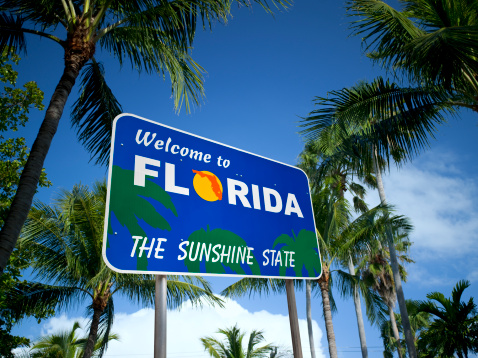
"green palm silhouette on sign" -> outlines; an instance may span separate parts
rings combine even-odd
[[[282,244],[285,246],[280,247],[281,257],[285,258],[286,256],[285,251],[294,252],[294,265],[293,269],[297,277],[302,277],[302,270],[304,265],[308,273],[309,277],[317,277],[321,271],[321,264],[318,252],[318,246],[316,234],[311,231],[302,229],[296,237],[294,231],[292,231],[294,238],[292,238],[288,235],[284,234],[280,235],[273,243],[274,248]],[[286,273],[286,265],[282,265],[279,270],[279,274],[283,277]]]
[[[122,226],[126,226],[131,236],[141,236],[145,238],[146,234],[137,221],[143,220],[151,227],[170,231],[171,227],[164,217],[159,214],[151,203],[146,199],[152,199],[162,204],[165,208],[170,210],[177,217],[177,212],[169,194],[162,187],[147,179],[144,187],[133,185],[134,181],[134,171],[122,169],[121,167],[115,165],[112,170],[110,194],[110,217],[108,221],[108,233],[112,235],[113,231],[111,225],[111,216],[113,213]],[[147,270],[147,258],[144,254],[142,258],[137,256],[137,270],[143,271]],[[138,245],[136,254],[138,254],[140,245]],[[148,237],[148,242],[152,239]]]
[[[251,258],[252,265],[247,265],[247,243],[241,237],[230,231],[219,229],[210,230],[207,226],[207,230],[201,229],[194,232],[188,238],[189,243],[187,248],[185,248],[188,254],[185,260],[185,264],[189,272],[200,272],[200,268],[201,262],[205,262],[206,273],[211,273],[222,274],[226,273],[225,267],[229,268],[237,274],[246,274],[244,266],[249,267],[253,275],[260,275],[260,267],[255,257]],[[215,262],[212,261],[217,257],[212,250],[217,245],[222,245],[215,248],[220,255],[224,246],[226,247],[224,253],[230,252],[229,260],[223,259],[221,264],[221,258]],[[241,253],[245,252],[244,264],[242,264],[242,256],[239,256],[239,260],[236,260],[238,251],[240,247]],[[209,251],[209,256],[206,260],[206,251]],[[254,256],[252,250],[250,255]],[[231,251],[228,250],[230,245]],[[232,248],[235,247],[234,252]]]

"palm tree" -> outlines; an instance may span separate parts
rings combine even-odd
[[[264,341],[263,332],[254,330],[250,333],[249,339],[245,347],[243,342],[245,334],[236,326],[229,328],[221,329],[217,332],[225,336],[225,342],[222,342],[213,337],[204,337],[200,339],[205,349],[211,357],[220,358],[224,357],[231,358],[261,358],[269,357],[269,354],[277,356],[277,351],[275,346],[269,344],[259,347],[255,347],[258,345],[263,341]]]
[[[65,331],[41,337],[32,347],[28,357],[35,358],[78,358],[82,356],[83,352],[82,348],[88,340],[84,338],[78,338],[76,335],[76,330],[81,328],[78,322],[74,322],[72,329],[69,331]],[[100,341],[95,346],[93,354],[96,357],[95,352],[98,353],[101,349],[101,343],[105,337],[101,337]],[[117,334],[110,334],[108,337],[108,341],[120,339]]]
[[[148,305],[154,305],[155,280],[153,275],[136,275],[120,274],[109,269],[103,261],[102,252],[103,229],[106,197],[106,184],[97,182],[91,192],[86,186],[76,185],[72,191],[63,191],[55,201],[55,205],[51,207],[39,202],[34,205],[25,226],[21,243],[30,249],[34,258],[33,273],[38,279],[51,283],[51,285],[38,287],[34,285],[25,288],[25,294],[29,296],[29,305],[46,304],[53,298],[59,298],[57,308],[67,307],[72,302],[80,302],[85,299],[90,300],[88,308],[92,318],[84,358],[92,355],[98,335],[109,335],[113,321],[114,306],[112,297],[116,293],[120,293],[132,300]],[[176,307],[188,298],[197,304],[203,301],[220,304],[221,300],[214,296],[207,281],[201,278],[185,277],[181,280],[176,276],[168,276],[168,292],[167,298],[169,307]],[[103,353],[107,342],[105,341],[101,351]]]
[[[457,1],[410,0],[405,2],[404,12],[397,11],[383,1],[373,0],[349,0],[347,4],[349,12],[360,17],[353,23],[354,33],[371,42],[366,48],[375,50],[369,56],[390,71],[404,71],[412,82],[420,85],[404,88],[379,78],[372,82],[330,93],[331,99],[317,97],[317,102],[321,107],[310,114],[303,125],[309,135],[316,137],[325,128],[333,126],[335,134],[325,136],[333,139],[336,154],[354,156],[362,167],[376,162],[381,158],[400,156],[410,158],[428,144],[428,136],[433,136],[435,125],[445,121],[444,114],[453,112],[456,107],[467,107],[477,110],[477,80],[476,33],[477,9],[474,1]],[[416,356],[409,322],[390,233],[388,234],[394,277],[410,357]],[[381,202],[386,202],[378,164],[376,172]],[[436,53],[446,53],[446,56],[437,56]]]
[[[420,301],[417,305],[417,312],[424,312],[430,314],[433,320],[426,331],[422,333],[417,345],[422,349],[426,350],[429,355],[451,357],[455,354],[460,358],[468,357],[468,352],[478,353],[478,317],[476,309],[477,308],[472,296],[467,302],[462,302],[461,299],[464,290],[471,285],[468,280],[460,280],[453,289],[451,298],[446,298],[441,292],[434,292],[427,294],[428,301]]]
[[[387,118],[383,118],[379,112],[376,117],[371,117],[376,113],[372,103],[367,103],[371,113],[356,108],[354,104],[369,96],[372,90],[386,86],[380,80],[372,86],[362,83],[351,88],[332,92],[330,99],[319,98],[320,108],[312,112],[304,121],[304,133],[317,140],[320,151],[328,156],[330,163],[340,162],[347,158],[349,165],[364,176],[368,173],[374,173],[381,203],[385,208],[387,203],[382,177],[382,171],[392,159],[399,163],[412,156],[415,147],[425,145],[427,129],[432,126],[432,122],[420,121],[420,117],[414,117],[411,113],[406,119],[395,131],[391,129]],[[394,283],[404,328],[409,355],[416,358],[416,354],[402,287],[397,256],[394,245],[392,229],[388,227],[385,231],[390,255]],[[407,95],[405,98],[398,96],[394,99],[398,106],[404,106],[415,99]],[[424,118],[440,118],[441,114],[433,107]],[[405,118],[399,114],[398,118]]]
[[[418,312],[418,301],[407,300],[407,310],[409,314],[410,322],[415,340],[415,345],[417,349],[418,356],[423,358],[427,357],[427,352],[416,345],[422,334],[427,330],[430,325],[430,314],[425,312]],[[393,351],[396,350],[397,342],[394,336],[391,320],[384,320],[380,325],[380,336],[383,341],[384,353],[383,351],[384,358],[393,358]],[[397,328],[400,333],[403,333],[402,321],[399,313],[394,313],[394,319],[397,324]],[[404,342],[402,338],[403,344]]]
[[[375,319],[378,314],[377,309],[380,305],[377,301],[377,297],[371,293],[364,283],[340,270],[333,269],[334,263],[349,257],[350,252],[360,251],[360,246],[365,246],[374,231],[375,222],[372,218],[383,211],[382,207],[375,208],[366,212],[353,221],[350,220],[350,206],[347,200],[341,195],[341,191],[335,180],[329,180],[327,184],[323,182],[311,189],[317,233],[322,260],[322,275],[318,280],[311,282],[312,289],[318,289],[322,297],[322,304],[330,356],[337,357],[337,353],[332,318],[332,311],[336,309],[331,289],[333,276],[336,276],[343,295],[351,295],[354,287],[358,285],[364,297],[367,297],[367,305],[369,317]],[[261,294],[278,293],[285,292],[285,280],[259,279],[244,278],[225,289],[222,293],[228,297],[232,297],[255,293]],[[278,237],[279,242],[288,245],[295,244],[292,238]],[[295,286],[301,288],[302,280],[295,280]]]
[[[423,312],[418,312],[417,307],[418,301],[407,300],[406,303],[412,329],[415,339],[415,345],[430,324],[430,314]],[[381,337],[384,345],[384,358],[393,358],[393,352],[396,348],[396,339],[393,332],[391,320],[384,320],[380,326]],[[396,322],[398,331],[403,332],[400,314],[394,312],[394,318]],[[426,352],[417,347],[418,356],[424,358],[428,355]]]
[[[339,191],[342,197],[347,190],[354,195],[353,200],[354,208],[357,213],[363,213],[368,210],[367,206],[363,199],[365,195],[365,189],[360,185],[350,180],[354,174],[370,186],[374,188],[374,179],[371,175],[362,176],[361,173],[350,173],[349,167],[346,162],[331,166],[323,165],[325,161],[319,154],[321,150],[317,150],[316,143],[310,142],[306,144],[304,151],[300,154],[298,167],[305,171],[308,176],[311,183],[312,190],[316,187],[318,182],[325,176],[332,181],[335,188],[339,188]],[[356,313],[360,342],[361,343],[362,357],[367,358],[368,356],[363,318],[361,307],[359,291],[357,285],[354,283],[353,296]],[[355,270],[351,253],[345,266],[348,266],[349,274],[355,276]],[[310,282],[308,281],[306,285],[306,302],[308,308],[310,305]],[[308,318],[309,334],[309,338],[312,350],[313,339],[311,327],[312,323]],[[309,309],[307,313],[309,317]]]
[[[362,278],[366,281],[370,281],[372,287],[380,296],[387,307],[394,339],[396,343],[396,349],[400,358],[403,357],[398,327],[395,319],[394,310],[396,295],[393,279],[393,273],[390,265],[388,261],[390,256],[388,252],[382,248],[379,240],[376,241],[375,249],[369,250],[369,254],[364,257],[361,266],[365,266],[361,270]],[[395,217],[394,224],[394,243],[397,252],[402,253],[399,257],[400,261],[409,263],[413,262],[406,254],[410,245],[408,238],[408,233],[411,229],[411,225],[409,224],[407,219],[399,217]],[[401,279],[405,281],[406,273],[404,267],[400,265],[399,268]],[[382,233],[381,237],[385,236]]]
[[[184,101],[188,109],[191,104],[199,103],[203,93],[202,69],[189,55],[198,21],[202,20],[204,27],[209,26],[215,21],[227,21],[232,1],[226,0],[173,0],[169,1],[155,0],[150,1],[104,0],[95,1],[87,0],[0,0],[0,51],[15,48],[20,51],[26,50],[26,34],[32,34],[55,42],[64,49],[64,71],[48,106],[44,120],[33,145],[27,162],[22,173],[16,194],[4,225],[0,233],[0,272],[4,269],[29,212],[47,154],[67,100],[80,71],[84,68],[82,84],[84,90],[77,103],[72,122],[79,128],[79,138],[101,163],[107,159],[112,121],[121,108],[109,87],[105,84],[102,67],[94,58],[95,51],[100,48],[116,57],[120,63],[130,62],[133,68],[149,73],[170,74],[175,106],[178,110]],[[266,0],[257,0],[265,9],[270,11]],[[288,0],[273,0],[273,4],[285,5]],[[249,5],[247,0],[237,0],[238,4]],[[65,38],[58,37],[60,29],[64,31]]]

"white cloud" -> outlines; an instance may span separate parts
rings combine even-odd
[[[181,309],[177,311],[168,311],[167,319],[168,323],[167,344],[168,357],[174,358],[185,357],[209,357],[202,347],[199,338],[214,335],[219,338],[215,333],[218,329],[230,327],[237,323],[238,327],[248,332],[254,329],[264,331],[265,342],[276,344],[291,351],[291,340],[288,316],[270,313],[264,310],[256,312],[250,312],[241,306],[236,301],[227,299],[224,308],[203,307],[202,309],[194,307],[188,302],[182,305]],[[154,309],[145,308],[131,314],[121,313],[116,313],[112,331],[120,336],[120,342],[111,341],[105,357],[133,356],[138,357],[153,355],[154,337]],[[49,320],[42,326],[42,334],[49,334],[58,330],[71,329],[74,321],[79,320],[82,327],[86,327],[84,318],[68,318],[64,315]],[[305,320],[299,320],[299,324],[304,357],[310,357],[310,350],[308,344],[307,325]],[[326,357],[321,345],[322,333],[316,321],[313,321],[313,330],[317,357]]]
[[[457,257],[464,254],[478,251],[476,243],[478,239],[478,206],[474,199],[478,191],[477,183],[468,177],[454,166],[444,164],[451,161],[449,157],[445,159],[441,156],[428,156],[423,159],[400,170],[392,169],[390,174],[384,175],[385,189],[387,197],[387,201],[396,207],[396,213],[408,216],[412,221],[414,228],[411,238],[417,253],[422,258],[433,258],[437,256]],[[369,197],[376,205],[379,201],[377,193],[370,192]]]
[[[56,334],[62,331],[70,331],[72,328],[75,321],[79,322],[81,329],[76,330],[76,334],[78,337],[82,337],[86,335],[84,329],[87,325],[89,321],[83,317],[73,317],[69,318],[65,315],[67,314],[63,314],[58,317],[54,317],[45,322],[41,327],[41,336]]]

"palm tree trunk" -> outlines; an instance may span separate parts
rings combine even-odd
[[[409,355],[410,358],[417,358],[417,355],[412,331],[407,310],[399,271],[399,267],[390,225],[386,229],[386,233],[390,254],[391,264],[396,292],[398,302],[400,311],[405,338],[406,343]],[[380,168],[377,162],[376,151],[373,159],[377,183],[380,199],[382,204],[386,204],[386,198]]]
[[[338,358],[332,319],[331,309],[329,297],[328,276],[328,271],[326,267],[324,267],[322,276],[319,280],[319,285],[321,290],[323,305],[323,310],[326,328],[327,338],[330,358]]]
[[[30,210],[40,177],[46,156],[49,150],[53,137],[56,133],[61,116],[68,97],[74,85],[79,73],[80,66],[66,66],[49,104],[46,114],[30,152],[28,159],[22,172],[16,193],[11,205],[10,210],[0,233],[0,274],[2,273],[15,246],[21,230]]]
[[[354,285],[354,302],[357,320],[359,335],[361,345],[362,357],[364,358],[368,358],[368,351],[366,343],[366,339],[364,325],[363,317],[361,307],[360,297],[358,292],[357,285]],[[350,275],[355,275],[355,270],[351,255],[349,259],[348,266]]]
[[[313,336],[312,323],[311,302],[311,282],[310,280],[306,280],[306,312],[307,318],[308,332],[311,355],[311,358],[316,358],[314,340]]]
[[[94,308],[94,312],[93,317],[91,323],[90,329],[87,342],[84,351],[83,358],[89,358],[92,356],[96,342],[100,317],[103,311],[99,308]]]
[[[397,350],[399,358],[402,358],[402,350],[400,341],[400,337],[397,325],[395,318],[395,314],[391,305],[388,306],[389,311],[391,326],[393,334],[394,337],[397,343]]]

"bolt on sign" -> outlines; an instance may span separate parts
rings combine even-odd
[[[145,119],[129,114],[122,114],[114,119],[109,171],[103,250],[104,261],[115,271],[130,273],[176,274],[288,278],[317,278],[321,273],[321,265],[307,176],[300,169]]]

